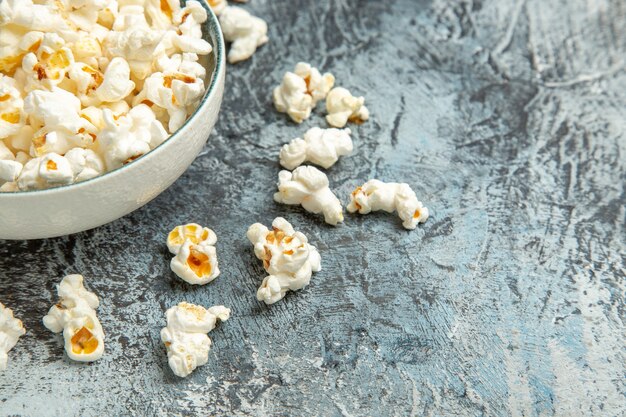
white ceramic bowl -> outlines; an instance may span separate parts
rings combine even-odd
[[[213,45],[213,51],[209,58],[207,74],[213,73],[206,92],[197,109],[181,128],[163,143],[147,154],[120,168],[93,179],[78,183],[51,189],[8,193],[0,193],[0,239],[31,239],[52,237],[84,231],[113,221],[143,206],[169,187],[191,164],[206,142],[218,116],[224,90],[225,72],[225,47],[218,21],[204,0],[202,4],[208,11],[208,19],[203,25],[203,37]]]

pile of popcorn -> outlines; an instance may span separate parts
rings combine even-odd
[[[205,91],[206,70],[198,60],[212,51],[211,45],[202,38],[201,24],[207,20],[207,12],[198,1],[188,0],[183,8],[176,0],[1,0],[0,5],[0,158],[0,191],[41,189],[83,181],[120,167],[142,156],[160,144],[179,128],[194,110]]]

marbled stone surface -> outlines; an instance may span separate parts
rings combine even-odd
[[[618,0],[361,1],[253,0],[243,7],[268,20],[271,40],[249,61],[229,68],[225,101],[216,130],[196,162],[170,189],[139,211],[103,227],[73,236],[39,241],[0,243],[0,300],[22,318],[29,332],[10,353],[9,370],[0,376],[0,415],[41,416],[172,415],[321,416],[619,416],[625,413],[624,295],[626,126],[626,2]],[[347,215],[345,224],[336,229],[298,208],[273,203],[279,146],[313,126],[325,125],[322,106],[300,127],[273,110],[270,91],[299,59],[333,72],[339,84],[365,96],[373,118],[354,130],[355,152],[327,171],[333,188],[345,203],[352,187],[370,178],[408,182],[431,210],[431,219],[414,231],[405,231],[394,214]],[[307,288],[268,308],[254,298],[264,272],[245,237],[247,226],[258,221],[268,224],[280,214],[308,235],[321,252],[324,267]],[[94,364],[71,363],[63,354],[61,337],[45,330],[40,320],[56,298],[55,285],[65,273],[84,273],[87,285],[101,297],[99,315],[107,335],[106,356]],[[205,305],[223,304],[232,308],[233,318],[213,331],[209,363],[184,380],[172,375],[159,336],[167,307],[184,300]],[[193,220],[217,231],[221,276],[208,286],[191,287],[172,275],[164,239],[171,227]]]

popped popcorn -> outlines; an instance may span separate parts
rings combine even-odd
[[[6,146],[2,140],[0,140],[0,186],[7,182],[15,182],[20,174],[23,167],[22,163],[16,160],[16,157],[10,149]]]
[[[25,334],[25,330],[21,321],[14,317],[12,310],[0,303],[0,371],[3,371],[7,369],[8,353],[16,344],[20,337]]]
[[[208,244],[214,245],[217,240],[215,233],[210,229],[195,223],[188,223],[190,224],[176,226],[168,235],[167,242],[168,250],[176,256],[186,240],[190,240],[193,244],[197,245],[204,242],[208,242]]]
[[[25,115],[23,111],[24,102],[15,80],[0,73],[0,140],[8,137],[18,132],[25,122]]]
[[[305,81],[307,88],[307,93],[312,96],[313,101],[312,105],[315,106],[319,100],[324,100],[333,87],[336,78],[330,73],[321,74],[319,70],[304,62],[298,62],[293,72]]]
[[[274,195],[275,202],[291,205],[301,205],[305,210],[315,214],[322,213],[327,224],[335,225],[343,220],[343,214],[341,202],[329,188],[329,182],[327,177],[323,172],[312,166],[300,166],[292,172],[284,170],[280,171],[279,175],[278,190]]]
[[[236,6],[227,6],[219,13],[219,19],[225,41],[232,42],[228,55],[228,62],[233,64],[250,58],[257,48],[268,42],[267,29],[267,25],[265,21]]]
[[[336,163],[340,157],[351,153],[353,149],[353,144],[350,136],[351,132],[350,129],[323,129],[315,127],[308,130],[304,135],[304,139],[297,138],[282,147],[279,155],[281,165],[287,169],[292,170],[307,161],[327,169]]]
[[[198,366],[202,366],[208,362],[208,355],[211,345],[211,339],[206,335],[214,329],[218,320],[223,322],[229,319],[231,310],[223,306],[214,306],[208,309],[200,306],[185,302],[181,302],[176,306],[170,308],[166,311],[167,325],[161,331],[161,339],[167,349],[168,363],[174,374],[180,377],[185,377],[192,373]]]
[[[308,239],[304,234],[295,231],[292,225],[282,217],[277,217],[272,223],[272,230],[259,223],[252,224],[247,231],[247,237],[254,246],[254,251],[257,258],[263,261],[264,268],[270,275],[264,279],[257,293],[257,299],[271,305],[283,298],[288,290],[295,291],[303,288],[309,284],[313,272],[321,271],[321,258],[316,248],[308,243]]]
[[[162,108],[166,109],[170,117],[168,127],[171,134],[182,125],[190,111],[200,99],[204,91],[204,84],[201,78],[190,75],[179,73],[174,73],[166,74],[158,72],[153,74],[145,80],[144,87],[146,98],[151,102]]]
[[[98,154],[89,149],[77,148],[73,148],[65,154],[65,157],[69,163],[73,174],[73,181],[76,182],[82,181],[100,176],[104,171],[104,163]]]
[[[309,117],[312,110],[316,105],[318,101],[325,99],[334,84],[335,79],[333,75],[329,73],[322,74],[308,63],[300,62],[296,64],[294,72],[287,72],[283,77],[281,84],[273,90],[273,96],[274,105],[279,112],[288,114],[295,123],[300,123]]]
[[[58,287],[59,302],[50,308],[49,312],[43,319],[44,326],[54,333],[63,332],[65,351],[70,359],[83,362],[90,362],[100,359],[104,352],[104,333],[95,311],[99,305],[98,297],[83,286],[83,275],[74,274],[64,277]]]
[[[326,117],[327,122],[332,126],[338,128],[342,128],[349,122],[351,122],[359,124],[369,119],[369,111],[364,105],[365,99],[362,97],[354,97],[347,89],[340,87],[334,87],[328,94],[326,98],[326,109],[328,113]]]
[[[0,143],[11,151],[11,156],[0,156],[0,191],[42,189],[86,180],[122,166],[149,152],[180,127],[196,108],[205,90],[206,71],[199,57],[211,53],[213,48],[202,36],[202,24],[207,20],[207,11],[199,1],[187,0],[183,6],[176,0],[3,0],[0,5]]]
[[[23,190],[43,189],[53,185],[64,185],[69,184],[73,181],[74,175],[69,161],[64,157],[56,153],[49,153],[43,156],[34,158],[28,161],[23,167],[19,176],[16,181],[19,188]]]
[[[96,96],[103,102],[116,102],[124,99],[132,92],[135,87],[135,83],[130,80],[130,68],[128,63],[123,58],[117,57],[112,59],[108,65],[103,77],[102,83],[100,85],[95,91]]]
[[[346,209],[352,213],[357,211],[361,214],[367,214],[373,211],[382,210],[389,213],[396,211],[403,222],[403,227],[410,230],[415,229],[418,223],[423,223],[429,218],[429,210],[417,199],[416,195],[407,183],[385,183],[376,179],[372,179],[354,190],[351,195],[351,200]]]
[[[112,111],[108,109],[103,110],[104,126],[99,134],[100,145],[104,147],[104,160],[109,171],[117,168],[134,160],[147,153],[167,138],[167,133],[150,108],[145,103],[132,108],[126,115],[116,117]]]
[[[178,277],[191,284],[203,285],[212,281],[220,275],[215,245],[217,241],[217,237],[212,230],[194,223],[178,226],[169,233],[167,239],[167,246],[171,253],[175,255],[172,259],[170,265],[171,269]]]
[[[310,116],[313,106],[313,100],[310,94],[308,94],[305,80],[292,72],[287,72],[284,76],[280,85],[273,90],[273,99],[276,110],[282,113],[287,113],[294,122],[301,123]]]

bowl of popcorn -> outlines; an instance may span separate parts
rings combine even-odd
[[[217,119],[223,93],[225,76],[224,43],[218,21],[206,1],[150,0],[1,0],[0,9],[0,239],[29,239],[59,236],[90,229],[117,219],[149,202],[174,182],[188,167],[203,147]]]

